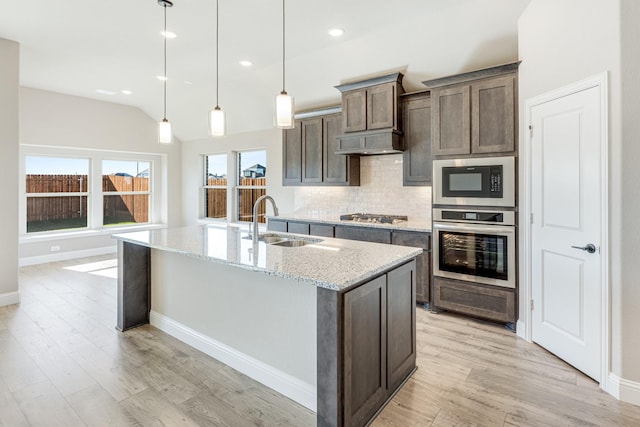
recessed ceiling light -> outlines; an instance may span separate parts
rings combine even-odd
[[[247,60],[242,60],[238,62],[244,67],[249,67],[253,65],[253,63],[251,61]]]
[[[328,34],[332,36],[333,37],[339,37],[343,35],[344,34],[344,30],[339,28],[332,28],[328,30]]]
[[[171,39],[176,38],[176,34],[170,31],[162,31],[161,34],[168,39]]]
[[[132,91],[128,90],[121,90],[121,93],[127,95],[131,95],[132,93]]]
[[[161,81],[165,81],[168,80],[166,76],[157,75],[156,78]]]
[[[118,92],[110,90],[102,89],[96,89],[96,92],[105,95],[116,95],[117,93]]]
[[[187,85],[193,85],[193,82],[188,80],[184,80],[183,83]]]

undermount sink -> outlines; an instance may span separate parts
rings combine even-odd
[[[267,234],[263,234],[259,236],[258,240],[267,244],[280,246],[283,247],[300,247],[304,246],[308,244],[312,244],[322,242],[322,239],[302,237],[296,236],[276,234],[274,233],[269,233]]]

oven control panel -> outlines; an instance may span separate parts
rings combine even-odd
[[[483,223],[501,225],[515,225],[515,211],[500,211],[461,209],[451,209],[433,208],[433,221],[439,221],[462,222]]]

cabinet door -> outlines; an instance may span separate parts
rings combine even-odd
[[[271,218],[269,218],[267,222],[267,229],[270,231],[287,232],[287,221],[285,220],[278,220]]]
[[[297,222],[293,222],[289,221],[288,224],[287,231],[290,233],[304,234],[307,235],[309,234],[310,224],[308,223]]]
[[[502,153],[515,151],[515,112],[514,83],[515,79],[514,75],[510,75],[486,80],[473,84],[471,88],[472,110],[472,153]]]
[[[470,90],[469,86],[460,86],[458,87],[434,90],[431,94],[432,98],[432,152],[434,156],[445,155],[462,155],[470,153]]]
[[[378,243],[382,243],[391,244],[391,233],[389,230],[355,226],[347,226],[335,225],[335,237],[344,239],[364,241]]]
[[[367,129],[369,130],[394,127],[392,128],[397,128],[397,109],[396,88],[395,84],[382,84],[384,85],[373,86],[367,89]]]
[[[432,183],[431,126],[431,100],[429,96],[423,98],[412,99],[403,103],[403,112],[402,116],[404,137],[403,170],[403,185],[408,186],[427,185]]]
[[[348,132],[361,131],[366,130],[367,122],[367,111],[366,90],[362,89],[343,93],[342,98],[342,117],[343,121],[342,132]]]
[[[394,390],[414,368],[416,363],[416,333],[415,329],[416,319],[415,266],[415,262],[410,262],[387,273],[387,382],[389,390]]]
[[[322,118],[316,118],[301,121],[302,135],[302,182],[307,183],[321,183],[323,170],[322,162],[323,148],[323,122]]]
[[[329,237],[334,238],[334,226],[330,224],[319,224],[311,223],[310,226],[309,234],[312,235],[324,237]]]
[[[386,358],[387,351],[386,310],[386,274],[344,294],[344,426],[362,426],[367,422],[385,400],[387,391]]]
[[[428,303],[431,299],[430,291],[431,287],[431,237],[430,233],[403,231],[398,231],[394,230],[392,233],[392,244],[397,245],[417,247],[425,249],[423,253],[416,257],[416,301],[420,303]]]
[[[347,162],[348,156],[334,153],[339,149],[340,143],[337,137],[341,133],[342,119],[340,114],[330,115],[325,117],[323,123],[323,153],[324,157],[323,168],[323,181],[329,183],[347,183]]]
[[[296,121],[296,126],[292,129],[287,129],[283,131],[283,185],[296,185],[302,183],[302,148],[301,144],[302,138],[301,125],[299,121]]]

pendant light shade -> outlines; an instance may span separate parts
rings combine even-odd
[[[224,136],[226,131],[225,118],[225,113],[218,105],[214,109],[209,112],[209,132],[211,136]]]
[[[292,96],[287,94],[285,87],[285,0],[282,0],[282,53],[283,51],[282,60],[282,92],[276,96],[275,103],[275,124],[278,128],[289,129],[294,127],[294,100]]]
[[[219,106],[219,0],[216,0],[216,107],[209,112],[209,134],[212,136],[224,136],[226,129],[225,118],[225,114]]]
[[[163,34],[165,34],[164,39],[164,52],[163,59],[164,57],[163,102],[163,119],[159,122],[158,135],[158,142],[161,144],[172,144],[172,130],[171,125],[166,116],[166,104],[167,106],[166,98],[167,70],[166,63],[167,65],[167,20],[166,9],[173,6],[172,2],[168,0],[158,0],[158,4],[164,8],[164,30]]]
[[[172,132],[171,123],[165,118],[159,122],[158,141],[161,144],[171,144],[172,140]]]
[[[283,90],[280,94],[276,96],[275,100],[276,104],[276,126],[280,128],[286,129],[290,129],[294,127],[294,98],[286,93],[287,92]]]

